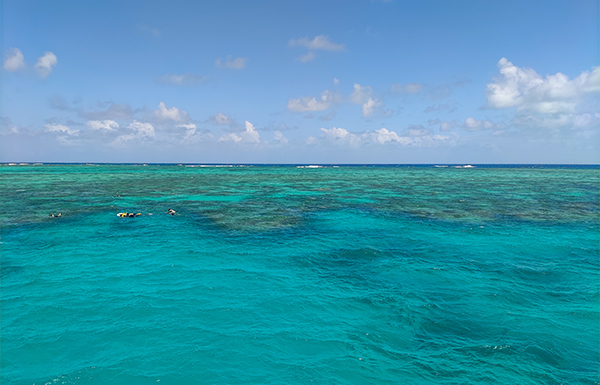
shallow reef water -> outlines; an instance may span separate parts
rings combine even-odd
[[[502,383],[535,384],[600,384],[600,170],[596,167],[318,167],[188,167],[169,165],[0,165],[1,357],[0,377],[2,384],[309,384],[469,384]],[[136,218],[117,218],[119,212],[142,213]],[[178,215],[165,214],[172,207]]]

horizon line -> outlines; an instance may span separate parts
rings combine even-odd
[[[176,166],[195,165],[223,165],[232,166],[236,165],[253,166],[258,166],[262,165],[271,166],[309,166],[313,165],[318,166],[434,166],[438,165],[443,166],[466,166],[470,165],[475,166],[600,166],[600,163],[466,163],[371,163],[286,163],[264,162],[259,163],[247,162],[104,162],[82,161],[71,162],[17,161],[5,161],[0,164],[6,166],[11,165],[172,165]]]

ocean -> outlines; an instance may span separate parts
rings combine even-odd
[[[475,165],[471,167],[332,165],[322,167],[247,165],[108,165],[49,164],[0,166],[1,356],[0,379],[2,384],[580,384],[600,384],[600,169],[596,166]],[[134,218],[117,217],[118,212],[142,213]],[[165,214],[170,207],[177,215]]]

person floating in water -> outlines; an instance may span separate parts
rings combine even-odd
[[[51,217],[61,217],[62,215],[62,213],[57,213],[59,214],[51,214]]]
[[[169,208],[167,212],[167,214],[172,215],[176,215],[176,211],[170,208]]]
[[[140,216],[143,214],[139,213],[118,213],[117,216],[122,217],[133,217]]]

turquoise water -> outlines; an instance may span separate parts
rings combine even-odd
[[[329,167],[316,169],[287,167],[233,167],[229,168],[113,165],[34,165],[1,167],[1,384],[408,384],[599,384],[600,174],[599,169]],[[121,211],[144,213],[138,218],[117,218]],[[179,215],[165,215],[169,207]]]

